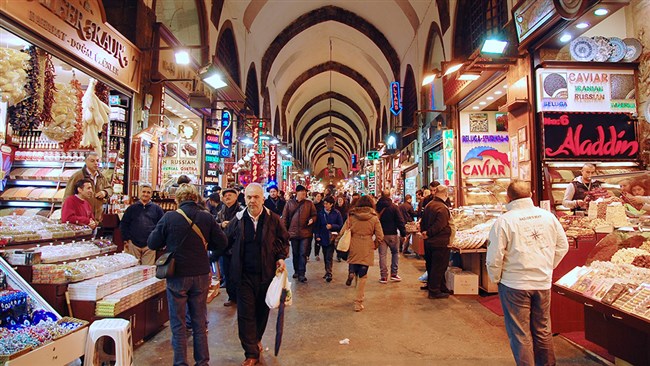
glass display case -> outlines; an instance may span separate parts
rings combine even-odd
[[[17,365],[66,365],[83,355],[88,328],[88,322],[70,317],[61,317],[4,259],[0,258],[0,364],[12,366]]]

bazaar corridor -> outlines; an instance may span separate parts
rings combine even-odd
[[[481,305],[473,295],[452,296],[447,299],[428,300],[426,291],[420,291],[418,278],[424,270],[424,260],[400,257],[400,274],[402,282],[379,283],[378,257],[375,253],[375,265],[369,269],[364,312],[353,312],[354,287],[344,285],[348,263],[334,261],[334,279],[330,284],[323,281],[323,262],[314,260],[313,253],[307,267],[308,283],[298,283],[293,279],[294,303],[286,308],[284,336],[278,357],[273,356],[277,310],[272,310],[263,340],[265,350],[261,359],[263,365],[275,366],[308,365],[473,365],[490,366],[514,365],[502,318]],[[244,356],[237,334],[236,308],[222,306],[227,297],[223,288],[221,294],[208,305],[210,364],[216,366],[239,365]],[[167,327],[136,349],[134,364],[139,366],[168,364],[173,356],[170,344],[171,330]],[[560,336],[554,338],[558,365],[607,365],[587,354]],[[188,357],[191,362],[191,337],[188,337]],[[350,339],[350,345],[340,345],[339,340]],[[287,260],[289,274],[293,273],[291,260]]]

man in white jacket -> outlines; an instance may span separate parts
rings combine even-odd
[[[505,325],[513,355],[518,365],[555,365],[555,359],[550,320],[550,309],[552,272],[568,251],[568,243],[564,230],[555,216],[549,212],[534,206],[528,182],[515,181],[507,188],[508,204],[508,212],[498,218],[490,232],[486,263],[488,273],[491,280],[499,284],[499,295],[504,313]]]

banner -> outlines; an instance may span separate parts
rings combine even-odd
[[[278,166],[277,157],[277,145],[273,144],[269,144],[269,159],[268,180],[270,185],[272,181],[273,182],[277,185],[277,164]]]
[[[548,159],[571,160],[636,160],[639,152],[639,144],[636,138],[636,124],[626,113],[572,113],[546,112],[541,115],[544,133],[544,157]]]

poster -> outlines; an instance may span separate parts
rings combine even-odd
[[[484,132],[489,132],[488,115],[487,113],[473,113],[469,115],[469,124],[471,133]]]
[[[497,113],[495,114],[496,122],[496,131],[499,132],[507,132],[508,130],[508,114],[506,113]]]
[[[519,174],[518,143],[518,136],[515,135],[510,137],[510,148],[511,160],[510,158],[511,164],[511,179],[518,179]]]

